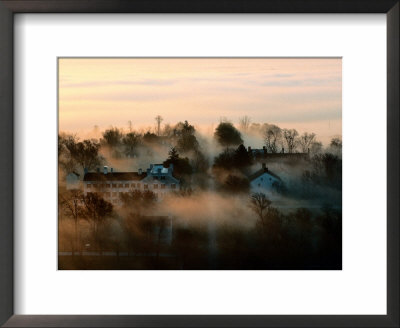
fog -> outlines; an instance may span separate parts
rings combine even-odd
[[[247,164],[224,163],[217,165],[217,158],[223,154],[237,154],[239,150],[238,144],[227,146],[220,143],[215,136],[219,122],[204,129],[189,124],[185,126],[177,124],[163,124],[159,136],[156,126],[147,126],[122,128],[114,127],[104,130],[97,127],[86,133],[80,134],[60,132],[59,145],[59,269],[316,269],[341,269],[341,139],[340,147],[333,143],[321,143],[306,154],[302,154],[298,142],[293,154],[266,157],[262,159],[250,156]],[[179,160],[173,167],[180,182],[180,189],[166,194],[161,200],[146,193],[133,193],[118,206],[104,203],[101,216],[94,213],[84,192],[74,194],[66,183],[67,174],[77,172],[81,181],[88,164],[87,156],[74,156],[74,149],[84,140],[90,140],[98,149],[91,159],[89,172],[105,166],[112,167],[115,172],[136,172],[141,168],[145,173],[150,164],[161,164],[171,159],[171,149],[176,148]],[[261,163],[265,163],[269,170],[281,179],[280,189],[266,192],[264,212],[258,213],[254,205],[254,195],[258,193],[253,190],[247,177],[261,169]],[[265,133],[270,125],[253,123],[244,130],[239,124],[231,123],[232,129],[239,134],[244,148],[261,149],[266,146]],[[130,146],[128,154],[125,139],[129,133],[134,133],[137,140]],[[278,141],[278,149],[286,148],[285,140],[281,137]],[[116,141],[107,135],[107,131],[116,131]],[[313,142],[318,145],[318,134]],[[220,122],[230,122],[224,118]],[[110,255],[105,260],[104,254]]]

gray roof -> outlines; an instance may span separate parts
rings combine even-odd
[[[106,174],[99,172],[89,172],[84,175],[83,181],[139,181],[146,177],[148,175],[144,172],[140,175],[136,172],[110,172]]]
[[[267,168],[261,168],[261,169],[252,174],[248,176],[249,180],[251,181],[259,177],[265,173],[270,175],[275,178],[281,181],[282,181],[280,177],[274,173],[272,172]]]

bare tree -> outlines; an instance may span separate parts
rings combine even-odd
[[[317,141],[313,141],[310,146],[310,151],[312,155],[313,153],[313,155],[321,153],[322,151],[323,146],[321,142]]]
[[[171,125],[167,123],[168,124],[164,124],[163,131],[162,130],[162,135],[167,137],[169,138],[173,137],[174,133],[174,129]]]
[[[159,115],[158,114],[155,118],[157,125],[157,135],[160,136],[160,129],[161,123],[163,120],[163,118]]]
[[[78,231],[79,219],[84,216],[83,199],[83,194],[81,190],[77,189],[73,189],[64,194],[60,194],[61,201],[65,214],[69,217],[71,217],[74,221],[75,245],[74,249],[77,250],[79,249],[79,233]]]
[[[281,140],[282,136],[282,132],[280,128],[278,126],[274,125],[269,125],[265,131],[265,143],[268,151],[272,153],[277,153],[278,151],[278,144]]]
[[[331,140],[330,146],[334,148],[339,149],[341,150],[342,146],[342,142],[341,138],[337,137],[336,137]]]
[[[305,153],[309,151],[311,145],[315,139],[315,136],[317,136],[313,133],[308,134],[310,133],[305,132],[304,134],[300,136],[299,141],[300,146],[303,153]]]
[[[298,142],[298,134],[297,130],[293,129],[283,129],[283,136],[286,142],[286,143],[288,150],[289,153],[293,153],[295,150],[297,146]]]
[[[92,169],[100,165],[103,161],[103,157],[99,154],[100,144],[94,141],[90,140],[85,140],[81,142],[76,141],[79,140],[74,136],[69,136],[61,141],[65,151],[67,150],[67,157],[70,162],[66,166],[72,171],[75,166],[79,165],[82,169]]]
[[[330,151],[331,151],[335,154],[341,157],[342,149],[342,141],[341,137],[335,137],[331,140],[330,145]]]
[[[91,223],[92,229],[94,236],[95,241],[98,242],[98,238],[99,226],[103,224],[108,216],[112,215],[113,208],[112,204],[103,199],[98,193],[90,192],[92,193],[87,193],[87,195],[83,197],[83,201],[85,208],[85,216],[89,221]]]
[[[269,208],[272,203],[266,196],[265,194],[261,193],[255,193],[251,196],[250,203],[250,208],[256,213],[263,228],[264,231],[265,227],[265,223],[266,225],[265,218],[265,211]]]
[[[247,132],[249,128],[251,121],[250,117],[245,115],[245,116],[239,118],[239,129],[243,132]]]

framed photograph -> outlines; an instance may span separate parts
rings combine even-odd
[[[325,327],[331,326],[378,327],[398,327],[399,191],[399,1],[301,2],[297,1],[209,3],[113,1],[16,1],[0,1],[2,79],[0,93],[2,117],[1,223],[0,322],[6,327],[69,326],[73,327],[206,326]]]
[[[58,58],[58,115],[59,119],[58,156],[58,270],[68,270],[338,270],[342,269],[342,207],[341,58],[191,58],[70,58]]]

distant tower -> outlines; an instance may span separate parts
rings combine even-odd
[[[158,114],[155,118],[157,125],[157,135],[160,136],[160,129],[161,123],[163,120],[163,118],[159,115]]]

